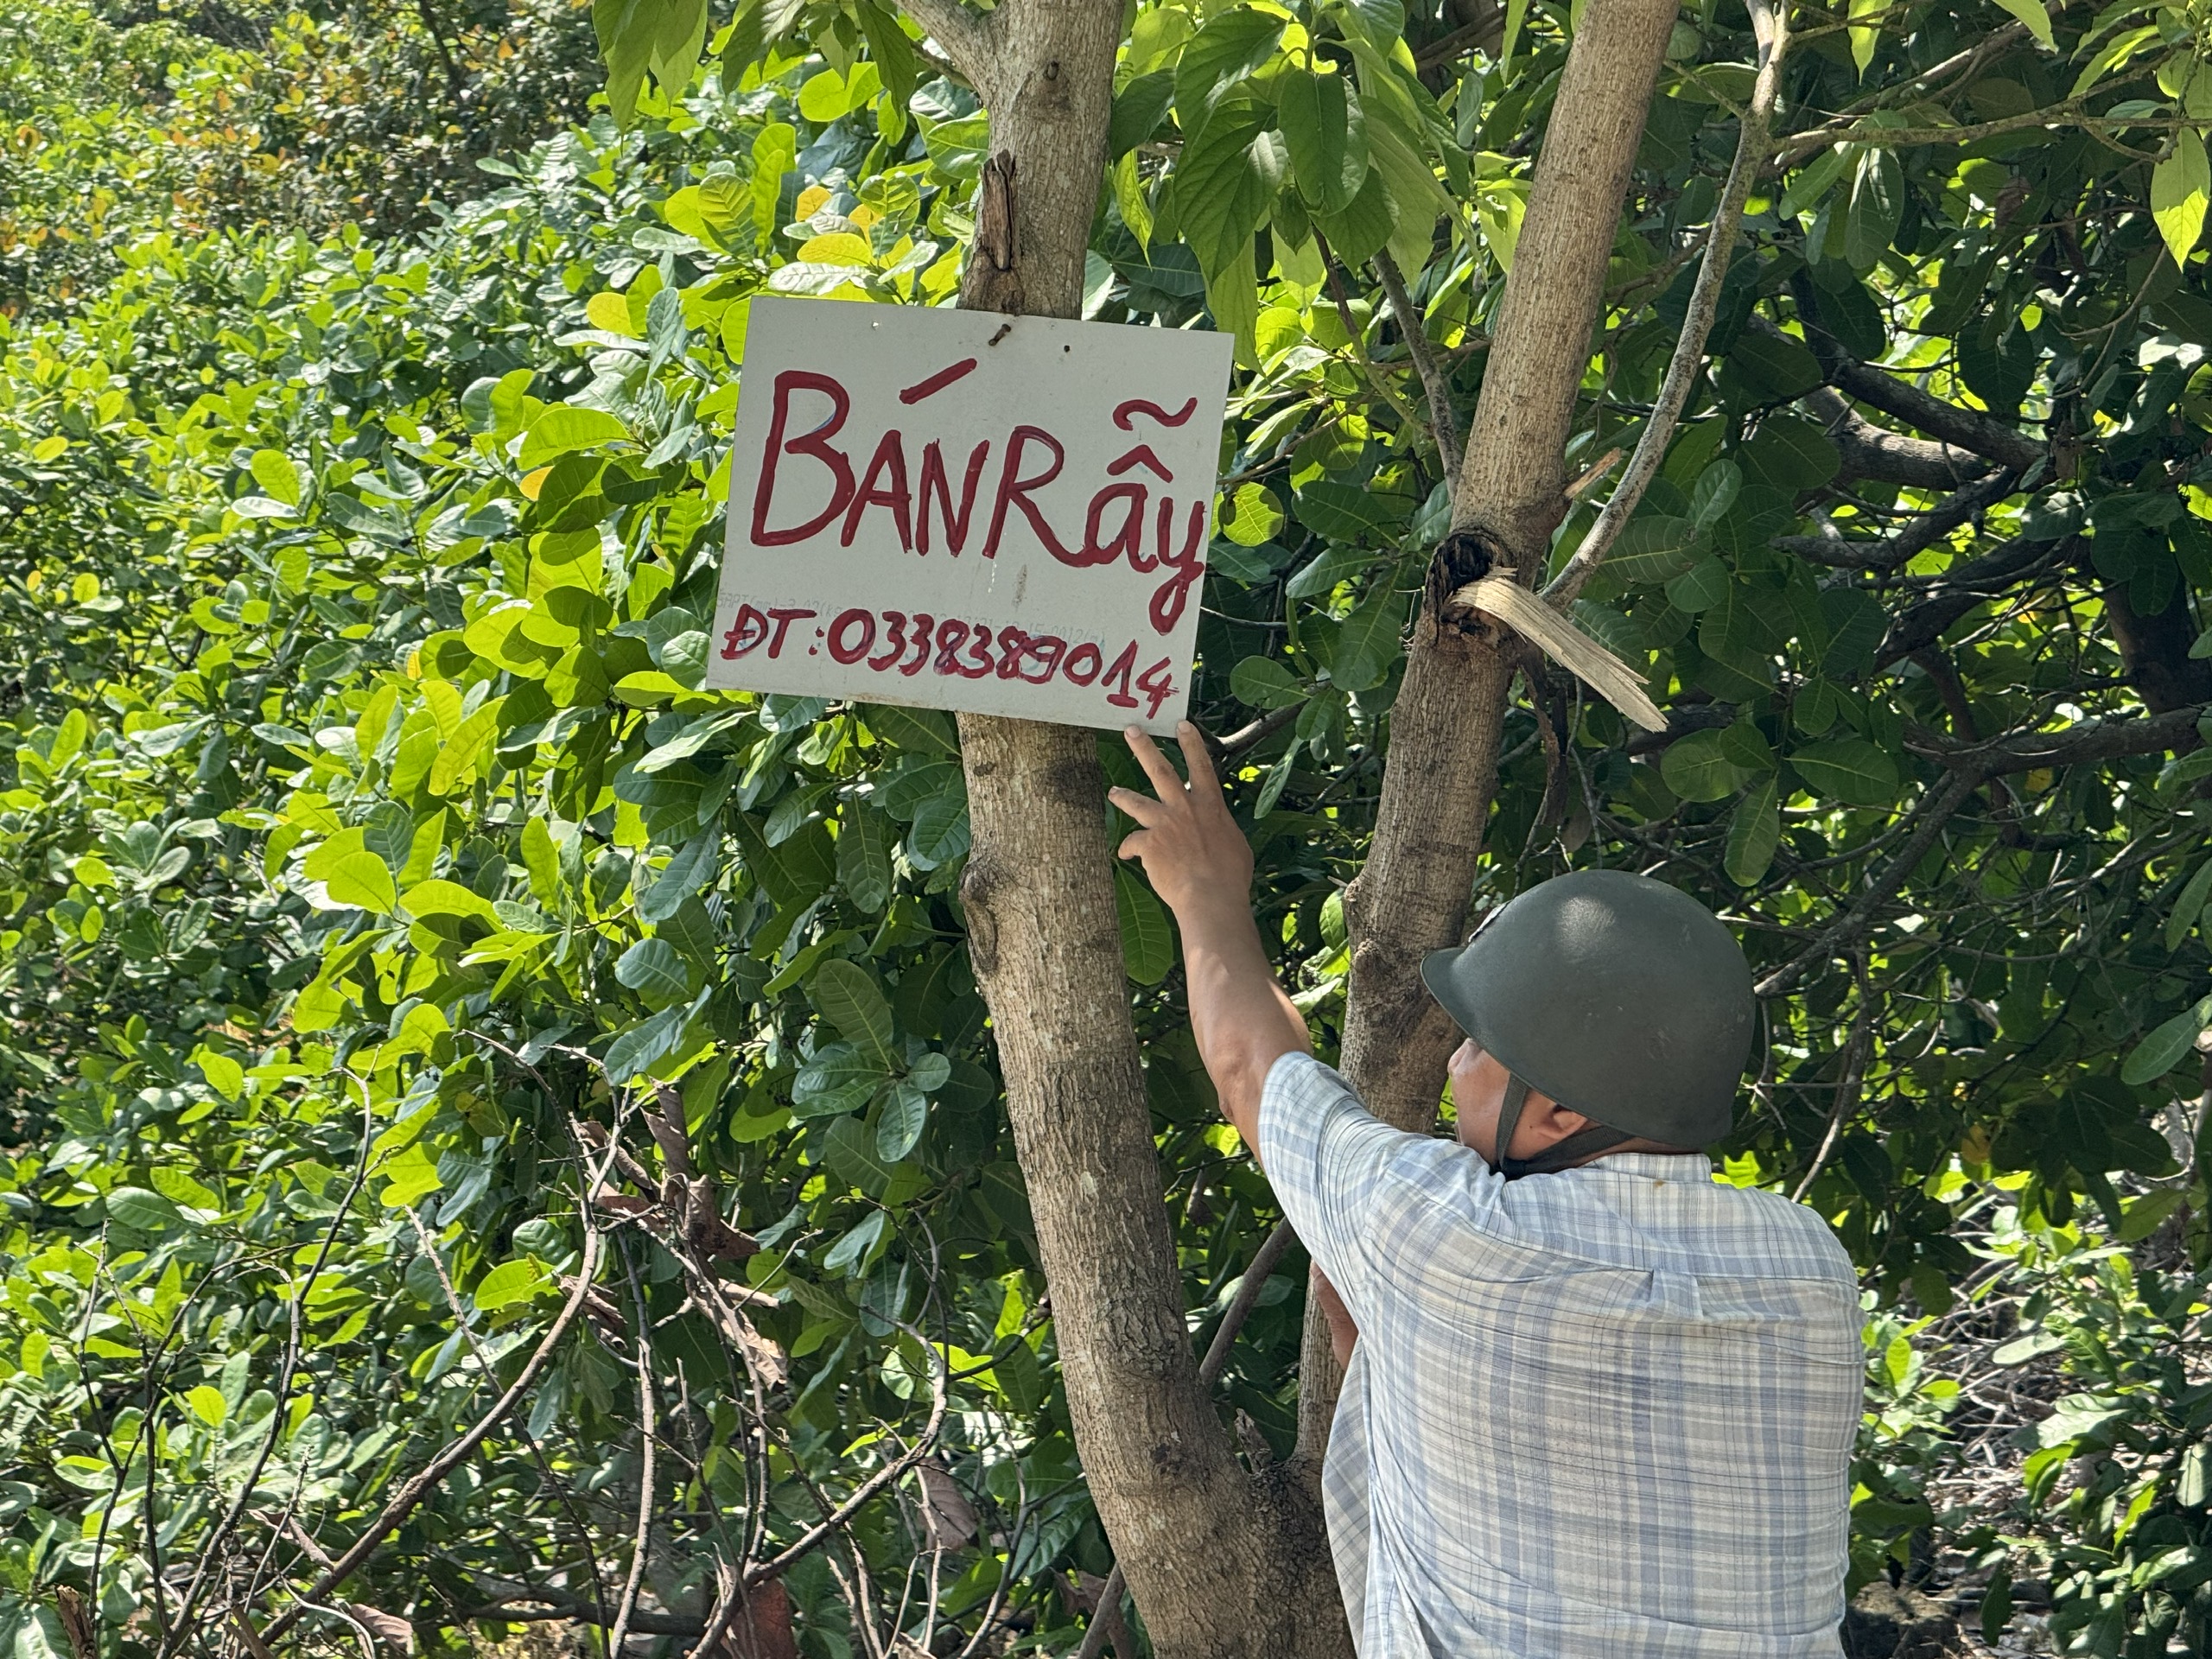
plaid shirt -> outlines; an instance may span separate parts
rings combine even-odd
[[[1336,1071],[1296,1053],[1276,1062],[1263,1090],[1258,1150],[1286,1214],[1347,1304],[1361,1329],[1334,1423],[1323,1480],[1332,1547],[1362,1659],[1766,1659],[1838,1653],[1848,1535],[1848,1460],[1861,1405],[1861,1317],[1852,1263],[1819,1216],[1775,1195],[1714,1184],[1704,1159],[1630,1153],[1508,1184],[1458,1142],[1402,1133],[1370,1116]]]

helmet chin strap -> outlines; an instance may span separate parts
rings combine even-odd
[[[1492,1160],[1493,1166],[1508,1181],[1531,1174],[1555,1172],[1570,1167],[1594,1154],[1633,1139],[1630,1133],[1593,1122],[1529,1159],[1512,1159],[1507,1153],[1530,1091],[1530,1084],[1516,1075],[1510,1075],[1501,1106]]]

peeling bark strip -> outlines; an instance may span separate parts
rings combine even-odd
[[[1161,1659],[1345,1659],[1351,1650],[1317,1508],[1292,1483],[1256,1481],[1239,1466],[1192,1354],[1128,1000],[1095,734],[1057,726],[963,714],[959,724],[975,842],[961,888],[976,974],[992,1016],[1015,1140],[1047,1278],[1070,1409],[1090,1491]],[[1078,0],[1007,0],[988,16],[930,0],[910,8],[986,99],[991,138],[976,239],[961,291],[963,307],[1071,318],[1079,313],[1087,238],[1100,188],[1121,9]]]
[[[1676,9],[1675,0],[1590,0],[1573,42],[1539,162],[1454,494],[1454,531],[1478,535],[1530,582],[1542,568],[1549,536],[1567,508],[1564,453],[1629,175]],[[1417,972],[1423,951],[1459,943],[1496,785],[1497,747],[1513,667],[1485,632],[1417,626],[1396,703],[1376,827],[1366,867],[1346,893],[1346,917],[1354,943],[1342,1068],[1372,1111],[1402,1128],[1426,1129],[1433,1123],[1457,1028],[1425,993]],[[1326,1334],[1310,1303],[1301,1361],[1300,1459],[1324,1446],[1336,1390]]]

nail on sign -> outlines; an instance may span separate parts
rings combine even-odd
[[[715,688],[909,703],[1090,726],[1170,731],[1186,707],[1232,344],[1227,335],[959,311],[761,296],[750,308],[735,435],[728,537],[706,683]]]

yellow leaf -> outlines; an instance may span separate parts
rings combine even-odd
[[[819,184],[810,186],[799,194],[795,204],[794,220],[804,220],[810,218],[833,194],[829,188]]]
[[[1862,78],[1871,64],[1879,32],[1878,28],[1853,26],[1847,29],[1851,54],[1859,75]],[[1888,0],[1850,0],[1848,16],[1855,18],[1885,10]]]
[[[526,499],[534,501],[537,499],[543,484],[552,468],[550,463],[530,473],[521,480],[520,488]]]
[[[873,250],[865,239],[849,232],[840,232],[812,237],[798,250],[798,258],[802,262],[836,266],[870,267],[874,259]]]
[[[2174,153],[2153,168],[2151,198],[2153,217],[2177,264],[2184,267],[2201,238],[2207,213],[2208,198],[2212,198],[2212,162],[2209,162],[2204,139],[2193,130],[2183,130],[2177,133]]]
[[[220,1391],[213,1387],[203,1384],[190,1389],[184,1397],[196,1416],[211,1427],[219,1427],[227,1415],[227,1402]]]
[[[2053,29],[2049,11],[2043,0],[1996,0],[2000,8],[2022,22],[2039,45],[2047,50],[2055,50]]]
[[[385,1207],[398,1208],[412,1205],[429,1193],[442,1189],[442,1182],[432,1160],[420,1143],[411,1144],[386,1166],[383,1173],[391,1179],[380,1198]]]
[[[587,318],[594,327],[628,337],[637,337],[631,325],[630,308],[626,298],[620,294],[608,291],[594,295],[587,304]]]

